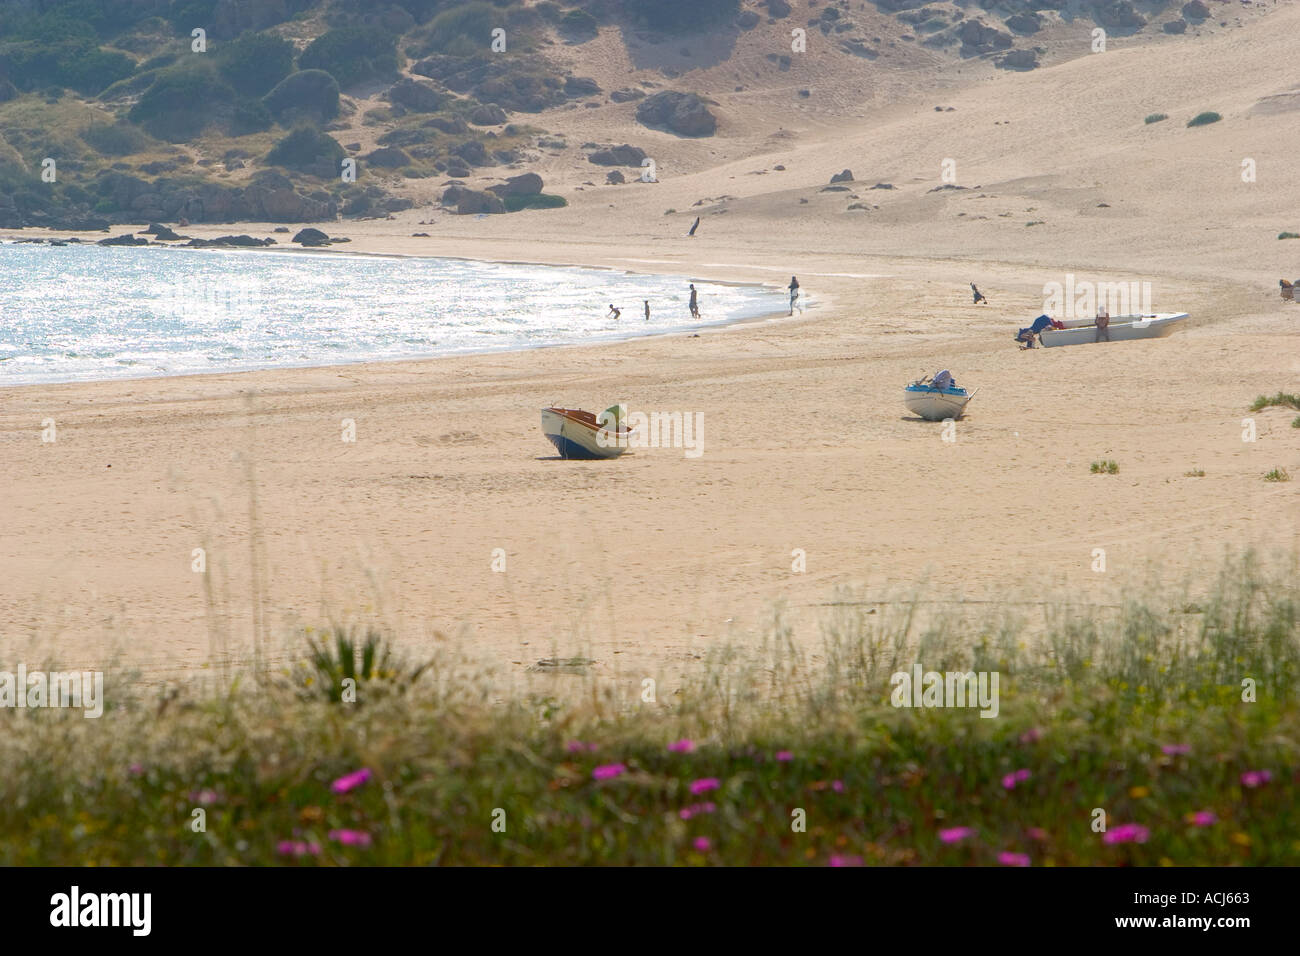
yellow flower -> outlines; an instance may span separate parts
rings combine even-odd
[[[1130,797],[1137,799],[1145,798],[1150,795],[1150,791],[1148,787],[1142,786],[1135,786],[1130,788],[1129,793]]]
[[[1238,832],[1231,835],[1232,842],[1244,847],[1249,847],[1253,843],[1249,835],[1243,832]]]

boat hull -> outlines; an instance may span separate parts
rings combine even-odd
[[[960,418],[973,395],[963,389],[941,390],[909,387],[904,390],[904,404],[914,414],[926,420],[935,421]]]
[[[593,415],[578,410],[548,408],[541,411],[542,431],[563,459],[586,460],[599,460],[616,458],[625,453],[629,446],[630,432],[624,431],[617,436],[596,424]]]
[[[1117,316],[1112,318],[1109,325],[1109,341],[1114,342],[1167,337],[1179,329],[1188,317],[1187,313],[1146,316]],[[1066,320],[1064,329],[1048,329],[1039,334],[1039,342],[1045,347],[1054,347],[1083,344],[1092,344],[1096,342],[1095,320],[1087,319]]]

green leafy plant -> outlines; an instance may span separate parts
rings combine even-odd
[[[1264,480],[1270,482],[1285,482],[1290,480],[1290,474],[1284,469],[1276,468],[1264,475]]]
[[[1222,118],[1219,113],[1211,111],[1207,111],[1199,114],[1188,121],[1187,126],[1192,127],[1207,125],[1220,121]]]

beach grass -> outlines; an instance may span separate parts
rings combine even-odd
[[[1300,606],[1293,568],[1268,571],[1248,554],[1227,562],[1213,587],[1195,600],[1129,597],[1113,609],[1043,606],[1040,618],[935,616],[924,623],[920,600],[879,604],[839,594],[814,649],[799,651],[778,611],[756,647],[720,651],[679,684],[662,681],[656,703],[592,674],[544,676],[540,687],[504,697],[445,650],[415,663],[388,649],[382,636],[336,632],[307,646],[301,666],[248,675],[208,688],[118,690],[99,720],[68,709],[8,710],[0,757],[0,862],[6,865],[749,864],[1223,865],[1300,863],[1296,742],[1300,737]],[[993,672],[1000,676],[996,718],[971,707],[893,707],[894,673],[927,670]],[[355,703],[322,688],[347,672],[356,682]]]
[[[1091,463],[1090,469],[1090,473],[1095,474],[1119,474],[1119,465],[1114,460],[1099,460]]]
[[[1285,469],[1275,468],[1264,475],[1264,480],[1270,482],[1285,482],[1290,480],[1290,475]]]
[[[1149,125],[1168,119],[1167,114],[1161,113],[1153,113],[1146,116],[1144,122]]]
[[[1220,121],[1222,118],[1219,113],[1211,111],[1207,111],[1198,114],[1186,123],[1188,127],[1194,127],[1211,124]]]
[[[1250,407],[1249,411],[1260,411],[1269,407],[1285,407],[1300,410],[1300,396],[1280,391],[1271,396],[1261,395],[1257,397]]]

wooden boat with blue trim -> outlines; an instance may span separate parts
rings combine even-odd
[[[596,414],[584,410],[549,407],[541,411],[542,431],[563,459],[591,460],[615,458],[623,454],[630,447],[634,432],[621,422],[615,430],[601,424]]]
[[[907,385],[904,391],[904,404],[914,414],[927,421],[939,421],[962,418],[965,407],[974,396],[974,392],[970,392],[964,388],[953,385],[937,389],[928,379],[922,379]]]

